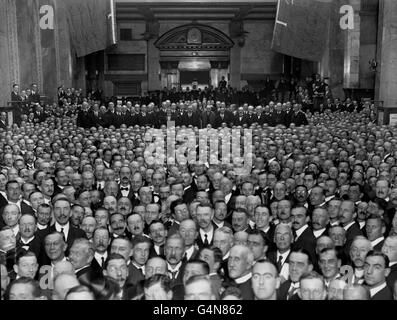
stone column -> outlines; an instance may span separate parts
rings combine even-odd
[[[397,1],[393,0],[383,0],[379,2],[378,48],[377,53],[377,60],[378,64],[377,68],[376,87],[376,91],[375,100],[384,100],[383,107],[388,108],[397,107],[397,27],[396,21],[397,13]]]
[[[359,88],[359,71],[360,49],[360,18],[361,0],[349,0],[351,6],[352,4],[354,11],[354,30],[346,30],[347,33],[345,45],[344,68],[344,88]]]

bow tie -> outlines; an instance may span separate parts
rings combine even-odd
[[[120,187],[120,190],[123,191],[129,191],[129,187]]]

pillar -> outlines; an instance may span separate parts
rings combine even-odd
[[[397,107],[397,56],[397,26],[395,20],[397,16],[397,1],[393,0],[383,0],[379,2],[378,46],[377,55],[378,67],[377,65],[376,88],[376,100],[382,100],[385,108]]]

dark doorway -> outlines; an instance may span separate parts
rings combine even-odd
[[[205,86],[209,86],[210,82],[210,74],[209,70],[201,71],[185,71],[181,70],[180,73],[180,84],[184,87],[188,86],[192,89],[193,84],[197,84],[198,87]]]

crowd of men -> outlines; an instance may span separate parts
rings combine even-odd
[[[1,299],[108,300],[112,299],[135,300],[231,299],[242,300],[388,300],[397,299],[397,156],[397,127],[375,125],[376,112],[370,102],[330,101],[322,109],[302,111],[299,101],[271,102],[257,106],[246,103],[237,106],[209,99],[142,105],[120,100],[104,104],[86,97],[72,103],[61,97],[62,103],[47,109],[47,116],[29,122],[29,115],[22,112],[19,123],[0,127],[0,241]],[[144,137],[149,127],[165,128],[173,120],[177,130],[190,126],[196,134],[199,128],[251,128],[253,137],[252,168],[242,175],[232,163],[201,163],[147,162],[146,146],[151,142]],[[27,113],[43,112],[39,102],[29,103]]]

